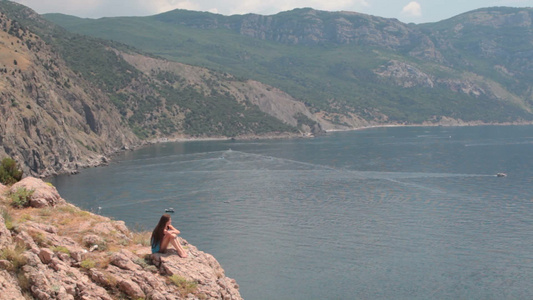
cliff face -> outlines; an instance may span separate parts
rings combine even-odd
[[[55,189],[38,179],[28,177],[9,188],[0,185],[0,279],[0,291],[3,299],[23,299],[29,297],[37,299],[127,299],[241,299],[236,281],[224,276],[224,271],[214,257],[199,250],[181,238],[181,243],[188,254],[188,258],[180,258],[175,251],[171,250],[164,254],[150,254],[149,238],[150,233],[131,232],[122,221],[116,221],[78,209],[61,198]],[[17,190],[22,187],[35,190],[30,200],[32,206],[20,209],[11,208],[9,192]]]
[[[5,9],[0,15],[0,96],[0,111],[3,119],[0,123],[0,157],[10,156],[20,163],[26,175],[46,176],[67,172],[75,173],[80,168],[107,163],[107,156],[122,149],[130,149],[150,140],[179,137],[219,137],[300,135],[322,132],[322,125],[332,127],[329,123],[316,117],[300,102],[281,91],[255,81],[240,80],[228,74],[171,62],[160,58],[150,57],[128,47],[69,33],[45,20],[28,8],[9,2],[1,2],[0,8]],[[292,108],[284,109],[285,104]]]
[[[2,75],[0,81],[0,114],[2,118],[0,125],[0,157],[10,156],[20,162],[25,172],[31,174],[50,175],[59,172],[73,172],[82,167],[101,164],[105,156],[122,148],[133,147],[139,143],[138,138],[126,127],[122,124],[120,116],[105,94],[85,81],[66,66],[62,58],[56,53],[38,36],[22,28],[18,22],[11,20],[1,13],[0,18],[0,71]]]

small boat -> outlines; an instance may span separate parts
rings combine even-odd
[[[499,177],[505,177],[508,175],[505,173],[497,173],[496,176]]]
[[[169,212],[173,213],[174,211],[174,209],[172,208],[167,208],[166,207],[165,212]]]

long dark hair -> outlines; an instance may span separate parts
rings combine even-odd
[[[165,227],[167,223],[170,219],[170,215],[168,214],[163,214],[160,219],[159,222],[155,228],[152,233],[151,240],[151,245],[154,246],[158,244],[162,241],[164,234]]]

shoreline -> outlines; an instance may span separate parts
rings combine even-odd
[[[40,178],[51,178],[56,176],[69,175],[75,175],[84,169],[105,166],[112,162],[113,158],[127,151],[135,151],[142,148],[153,145],[167,143],[205,142],[214,141],[242,141],[261,140],[315,138],[321,135],[280,133],[281,134],[253,135],[247,135],[232,137],[225,137],[221,136],[215,137],[190,137],[182,135],[178,136],[147,140],[134,147],[126,149],[119,149],[111,153],[101,154],[105,159],[96,164],[90,164],[75,170],[64,170],[55,174],[51,174],[46,176],[42,176],[36,175]],[[380,124],[364,126],[354,128],[334,129],[324,130],[324,134],[339,132],[357,131],[370,129],[383,128],[410,127],[464,127],[487,126],[529,126],[533,125],[533,121],[529,122],[514,122],[494,123],[472,122],[459,122],[454,120],[454,122],[424,123],[418,124]]]
[[[410,124],[385,124],[364,126],[351,129],[334,129],[326,130],[327,133],[334,132],[356,131],[369,129],[380,128],[408,127],[465,127],[488,126],[528,126],[533,125],[533,121],[529,122],[515,122],[493,123],[474,122],[456,123],[432,123]]]

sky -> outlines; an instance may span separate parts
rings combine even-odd
[[[474,9],[496,6],[525,7],[533,7],[533,0],[396,0],[223,0],[88,0],[11,0],[29,7],[41,14],[48,13],[60,13],[87,18],[95,18],[119,16],[148,16],[176,9],[185,9],[199,11],[206,11],[226,15],[253,13],[264,15],[270,15],[296,8],[309,7],[320,10],[333,11],[353,11],[381,17],[394,18],[406,23],[423,23],[440,21]]]

